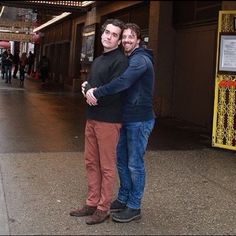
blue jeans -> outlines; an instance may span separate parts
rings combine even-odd
[[[5,64],[5,68],[6,80],[7,82],[11,82],[12,72],[12,66],[6,66]]]
[[[155,119],[152,120],[141,122],[123,123],[120,133],[120,136],[117,148],[117,165],[120,182],[120,186],[117,199],[121,202],[126,204],[129,208],[140,209],[141,205],[141,201],[143,196],[145,184],[145,170],[144,157],[146,149],[148,143],[148,139],[153,128],[155,123]]]

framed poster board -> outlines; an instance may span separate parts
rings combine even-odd
[[[232,74],[236,74],[236,34],[234,33],[226,34],[222,33],[221,35],[220,33],[219,54],[218,73],[225,73]]]
[[[94,24],[90,25],[84,26],[82,34],[82,45],[81,52],[80,61],[84,63],[92,63],[92,62],[94,58],[94,52],[95,40],[97,24]]]
[[[234,20],[233,24],[234,22],[234,31],[236,31],[236,18],[235,16],[233,20]]]

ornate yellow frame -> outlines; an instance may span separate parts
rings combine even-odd
[[[229,73],[231,72],[223,73],[218,73],[219,51],[219,46],[220,34],[225,33],[231,33],[235,35],[234,22],[236,15],[236,11],[219,11],[218,27],[217,48],[216,62],[215,85],[214,109],[213,118],[212,142],[212,146],[215,147],[223,148],[232,150],[236,150],[236,75]]]

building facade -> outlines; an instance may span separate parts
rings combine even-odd
[[[40,43],[36,54],[38,59],[45,53],[52,61],[51,78],[55,82],[68,86],[75,91],[80,90],[80,84],[87,78],[92,60],[101,53],[100,37],[101,35],[100,28],[103,22],[108,18],[118,18],[126,22],[133,22],[139,24],[142,30],[143,40],[144,44],[154,52],[156,81],[154,105],[157,117],[168,117],[186,121],[193,124],[198,125],[211,131],[212,127],[214,95],[217,34],[218,18],[219,10],[236,9],[236,2],[224,1],[210,1],[206,2],[198,1],[179,2],[169,1],[111,1],[93,5],[89,11],[77,15],[73,14],[69,15],[61,20],[40,30],[41,38]]]

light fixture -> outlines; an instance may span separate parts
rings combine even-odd
[[[95,2],[96,1],[25,1],[26,3],[30,3],[30,4],[34,3],[40,5],[44,5],[46,4],[51,5],[64,6],[79,7],[83,6],[81,7],[87,6]]]
[[[33,30],[33,32],[36,32],[56,22],[62,19],[71,14],[70,12],[66,12],[62,13],[63,14],[57,16],[43,24]]]
[[[1,17],[5,8],[3,5],[0,13],[0,17]]]
[[[85,7],[94,3],[96,1],[25,1],[28,2],[33,2],[39,4],[47,4],[58,5],[62,6],[63,5],[67,6],[80,7]],[[37,32],[42,29],[62,19],[71,14],[70,12],[65,12],[57,16],[43,24],[33,30],[33,32]]]

